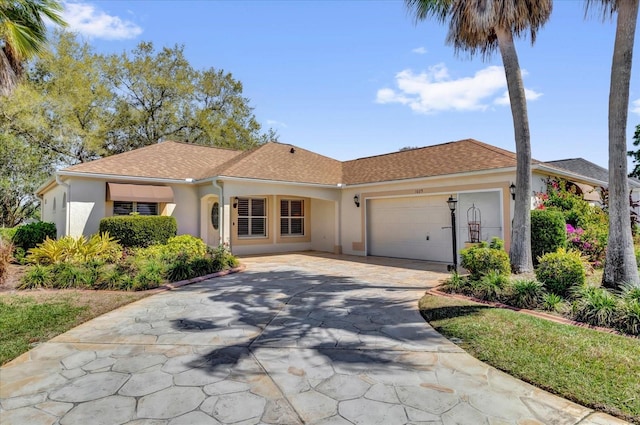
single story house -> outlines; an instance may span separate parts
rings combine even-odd
[[[42,220],[55,222],[59,235],[89,235],[97,232],[102,217],[132,213],[168,215],[177,218],[178,233],[196,235],[213,247],[225,242],[236,255],[312,250],[367,256],[385,256],[452,262],[451,214],[447,202],[450,196],[457,198],[457,246],[462,247],[469,238],[468,221],[480,221],[479,238],[486,241],[496,236],[504,239],[508,250],[514,204],[511,193],[515,178],[516,154],[473,139],[457,141],[342,162],[292,145],[274,142],[267,143],[248,151],[241,151],[167,141],[128,152],[65,168],[40,187],[37,193],[42,201]],[[535,160],[532,166],[533,183],[532,206],[536,192],[545,191],[545,180],[550,176],[565,178],[583,185],[598,186],[599,180]]]

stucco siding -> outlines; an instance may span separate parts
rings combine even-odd
[[[311,249],[318,251],[333,252],[336,246],[335,231],[335,210],[338,204],[335,202],[312,199],[311,202]]]

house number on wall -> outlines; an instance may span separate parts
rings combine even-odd
[[[416,194],[420,194],[424,192],[424,190],[422,189],[416,189],[415,192]]]

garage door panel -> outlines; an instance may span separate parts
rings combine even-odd
[[[424,197],[379,199],[369,200],[367,204],[367,243],[369,255],[409,258],[446,262],[451,261],[451,240],[450,213],[446,202],[447,196],[426,196]]]

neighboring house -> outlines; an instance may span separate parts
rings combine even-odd
[[[581,176],[586,176],[591,178],[598,184],[594,185],[577,185],[580,189],[585,199],[596,205],[601,205],[601,187],[608,188],[609,173],[607,169],[582,158],[574,158],[546,162],[549,165],[563,169]],[[628,178],[628,185],[633,201],[640,201],[640,180],[633,178]],[[640,214],[640,207],[636,207],[635,211]]]
[[[480,239],[504,238],[508,250],[514,204],[509,188],[515,180],[516,157],[514,153],[468,138],[459,141],[342,162],[288,144],[268,143],[245,152],[169,141],[60,170],[36,192],[42,200],[42,220],[56,222],[59,235],[89,235],[97,232],[102,217],[132,213],[170,215],[177,219],[178,233],[198,236],[211,246],[226,242],[236,255],[311,250],[360,255],[386,256],[452,262],[451,215],[446,201],[451,195],[457,198],[458,248],[468,239],[467,212],[473,205],[480,210],[482,219]],[[544,190],[543,181],[549,176],[563,177],[580,184],[599,184],[595,179],[535,161],[532,165],[536,191]]]

